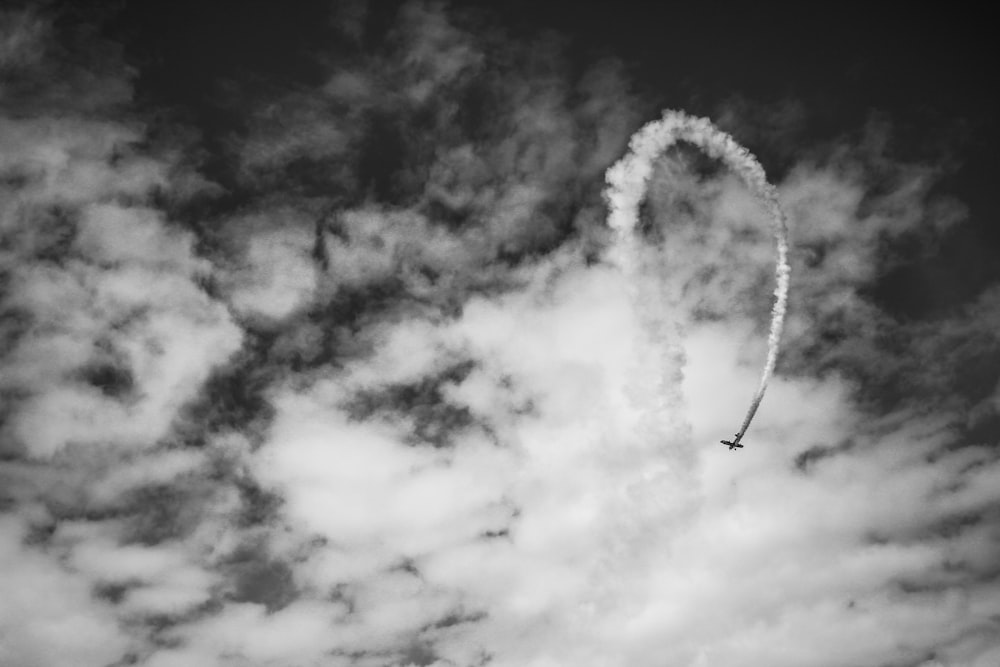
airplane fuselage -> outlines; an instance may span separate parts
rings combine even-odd
[[[743,448],[743,446],[740,442],[740,438],[738,437],[733,441],[721,440],[720,443],[728,446],[731,451],[737,448]]]

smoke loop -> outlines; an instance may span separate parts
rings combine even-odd
[[[693,143],[712,158],[719,159],[737,174],[759,202],[763,205],[771,220],[776,238],[777,256],[775,272],[776,282],[768,339],[768,354],[759,384],[737,436],[743,438],[762,400],[776,363],[786,310],[790,268],[787,261],[788,233],[786,216],[780,205],[776,189],[767,180],[765,171],[753,154],[705,118],[690,116],[682,111],[666,110],[660,120],[648,123],[637,131],[630,140],[628,153],[606,171],[607,188],[603,194],[609,208],[608,224],[617,233],[614,254],[630,281],[635,279],[636,269],[634,231],[638,217],[638,208],[645,195],[655,160],[667,149],[681,139]]]

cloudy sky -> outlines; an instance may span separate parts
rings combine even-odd
[[[122,0],[77,7],[71,2],[5,3],[0,19],[0,664],[12,667],[711,667],[990,667],[1000,663],[1000,240],[994,186],[998,112],[990,68],[996,48],[981,16],[868,16],[812,6],[792,13],[713,5],[648,13],[647,3],[471,2],[173,2]],[[760,157],[789,220],[792,270],[788,314],[777,371],[740,451],[718,445],[739,427],[764,365],[776,254],[766,212],[729,168],[682,141],[657,161],[636,225],[633,271],[624,271],[606,218],[604,171],[626,153],[630,135],[668,107],[707,117]]]

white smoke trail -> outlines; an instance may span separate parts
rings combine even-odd
[[[693,143],[711,157],[721,160],[737,174],[769,214],[775,232],[777,249],[775,298],[769,330],[767,358],[758,387],[737,436],[741,438],[748,428],[762,400],[776,363],[786,309],[790,269],[787,261],[788,237],[786,217],[780,206],[776,190],[767,180],[764,170],[753,154],[736,142],[731,136],[715,127],[708,119],[690,116],[680,111],[666,110],[660,120],[648,123],[633,135],[630,141],[630,152],[605,172],[608,187],[603,194],[609,208],[609,225],[617,234],[615,256],[630,280],[634,280],[636,269],[634,229],[638,218],[638,208],[645,195],[655,160],[669,147],[681,139]]]

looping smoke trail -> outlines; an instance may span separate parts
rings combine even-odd
[[[776,363],[786,309],[790,269],[787,261],[788,237],[786,216],[780,206],[776,189],[768,182],[763,168],[752,153],[737,143],[731,136],[715,127],[708,119],[690,116],[680,111],[666,110],[660,120],[648,123],[633,135],[629,145],[630,151],[606,172],[607,189],[603,193],[609,208],[609,225],[617,234],[615,254],[628,278],[634,280],[636,270],[633,232],[638,218],[638,208],[645,195],[655,160],[668,148],[680,140],[693,143],[711,157],[721,160],[736,173],[769,214],[774,230],[777,248],[775,300],[773,305],[768,340],[767,358],[758,387],[737,436],[741,438],[748,428],[762,400]]]

